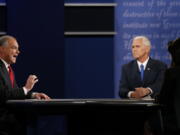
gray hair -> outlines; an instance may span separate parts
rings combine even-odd
[[[0,39],[0,46],[3,46],[8,45],[8,41],[11,39],[15,39],[16,41],[15,37],[8,35],[3,35],[5,36],[1,36]]]
[[[145,36],[137,36],[133,38],[133,40],[140,39],[144,40],[143,41],[143,44],[147,46],[151,46],[151,43],[149,39]]]

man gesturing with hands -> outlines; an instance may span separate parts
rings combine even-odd
[[[17,56],[20,54],[19,47],[17,40],[12,36],[6,35],[4,36],[0,37],[0,135],[12,135],[16,134],[23,135],[24,133],[24,129],[23,125],[16,116],[16,115],[11,113],[6,107],[5,104],[7,100],[16,99],[33,99],[31,98],[38,99],[43,99],[47,100],[51,99],[47,95],[43,93],[33,92],[31,91],[36,83],[38,82],[38,79],[36,75],[30,75],[27,79],[26,84],[22,87],[18,87],[18,86],[15,79],[15,75],[12,68],[11,69],[11,65],[16,63]]]

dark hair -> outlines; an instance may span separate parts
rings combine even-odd
[[[170,53],[171,55],[173,52],[173,42],[175,41],[172,40],[168,42],[168,50]]]
[[[170,53],[172,57],[172,62],[176,65],[174,66],[180,65],[180,58],[179,60],[180,56],[180,38],[175,39],[177,40],[171,41],[170,41],[168,46],[168,50]]]

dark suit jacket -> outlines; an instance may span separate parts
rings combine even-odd
[[[15,80],[14,87],[15,88],[12,88],[8,72],[3,62],[0,59],[0,103],[2,103],[9,99],[24,99],[26,97],[22,88],[19,88],[16,83],[16,82]]]
[[[10,99],[22,99],[29,98],[31,95],[31,93],[28,93],[28,95],[25,95],[23,89],[24,88],[19,88],[16,83],[16,81],[15,80],[14,87],[13,89],[10,82],[10,80],[9,75],[7,70],[3,62],[0,59],[0,133],[1,135],[1,131],[7,131],[8,133],[12,131],[12,135],[14,132],[13,130],[18,130],[18,124],[19,124],[14,114],[7,109],[5,105],[5,102]]]
[[[152,59],[150,58],[147,64],[146,68],[144,72],[144,79],[142,82],[140,76],[140,70],[139,72],[137,61],[135,60],[132,61],[127,64],[123,65],[122,68],[120,83],[120,85],[119,94],[121,98],[127,98],[128,92],[131,91],[135,90],[135,88],[140,87],[148,87],[152,89],[153,90],[153,94],[151,96],[154,98],[155,95],[160,91],[164,77],[164,73],[166,69],[167,66],[163,63],[157,60]]]
[[[165,109],[163,114],[164,118],[165,129],[166,128],[168,130],[176,130],[176,128],[180,129],[180,66],[178,67],[169,68],[165,73],[164,83],[163,84],[162,89],[158,98],[158,100],[161,104],[165,105]]]

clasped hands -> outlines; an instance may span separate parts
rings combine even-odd
[[[36,75],[29,75],[29,76],[24,87],[28,92],[31,91],[34,86],[38,81],[38,79]],[[42,99],[49,100],[50,98],[50,97],[43,93],[34,92],[32,95],[32,98],[38,99]]]
[[[139,99],[144,97],[150,94],[150,90],[147,88],[139,87],[134,89],[136,90],[131,93],[131,98],[134,98]]]

